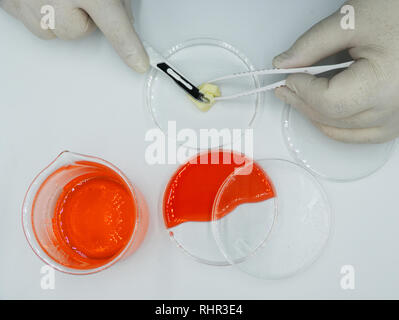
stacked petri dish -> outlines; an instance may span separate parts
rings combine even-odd
[[[282,125],[284,140],[291,155],[297,163],[313,172],[322,178],[342,182],[347,182],[362,179],[374,173],[382,167],[390,158],[396,144],[395,141],[378,144],[353,144],[336,141],[324,135],[306,118],[293,108],[286,106],[283,112]]]
[[[214,150],[197,155],[177,170],[165,188],[159,205],[167,232],[176,245],[191,257],[202,263],[218,266],[234,265],[240,270],[252,276],[265,279],[279,279],[289,277],[309,267],[321,254],[329,238],[331,226],[331,209],[326,195],[322,187],[312,173],[289,161],[280,159],[268,159],[253,161],[240,154],[249,161],[223,162],[221,155],[217,162],[211,163],[209,159],[217,159],[217,154],[234,155],[232,151]],[[209,161],[201,162],[205,155]],[[204,186],[198,186],[202,182]]]

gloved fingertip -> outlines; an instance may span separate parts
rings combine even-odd
[[[282,87],[278,87],[280,88],[276,88],[274,91],[275,96],[280,99],[283,100],[286,95],[285,92],[286,92],[286,88]]]
[[[149,67],[149,61],[148,56],[144,55],[146,56],[139,56],[141,57],[133,56],[129,56],[126,60],[128,65],[137,72],[140,73],[145,73],[148,71]]]
[[[276,68],[285,68],[289,67],[289,65],[290,55],[286,52],[284,52],[274,58],[272,62],[273,66]]]
[[[286,87],[279,87],[274,90],[274,93],[276,97],[285,103],[287,103],[289,104],[291,99],[290,98],[291,92],[289,91],[291,90]]]

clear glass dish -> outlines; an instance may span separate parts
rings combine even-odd
[[[235,218],[219,219],[217,209],[225,193],[229,194],[229,188],[233,184],[243,168],[232,174],[223,184],[219,190],[213,206],[213,212],[212,231],[218,247],[227,261],[241,271],[255,277],[270,280],[281,279],[293,276],[311,266],[321,255],[329,239],[332,219],[330,204],[322,187],[314,176],[307,170],[294,163],[279,159],[265,159],[255,161],[264,171],[273,183],[275,198],[261,202],[239,206],[232,212],[228,214]],[[270,230],[270,221],[265,220],[265,216],[273,216],[276,212],[276,217]]]
[[[201,131],[213,129],[219,130],[226,129],[246,129],[251,127],[256,117],[261,104],[261,98],[260,94],[230,101],[219,101],[207,112],[199,111],[183,91],[165,75],[153,68],[149,75],[146,84],[146,106],[149,111],[154,122],[168,137],[177,141],[179,145],[194,149],[202,149],[197,142],[187,141],[181,141],[177,134],[183,129],[192,129],[199,138]],[[254,67],[246,56],[230,44],[219,40],[207,38],[191,39],[173,47],[163,54],[181,73],[190,79],[194,84],[199,85],[211,79],[219,76],[238,72],[253,71]],[[227,95],[241,91],[259,88],[259,82],[257,77],[248,77],[248,78],[224,82],[221,86],[222,95]],[[236,138],[231,135],[228,137],[224,137],[218,141],[212,141],[203,148],[209,149],[230,144]]]
[[[391,156],[396,143],[395,141],[379,144],[349,144],[336,141],[322,134],[312,123],[293,108],[286,106],[283,112],[282,125],[284,140],[291,155],[297,163],[325,179],[343,182],[356,180],[364,178],[372,174],[385,165]]]

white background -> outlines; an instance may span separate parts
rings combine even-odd
[[[321,259],[307,271],[293,278],[277,282],[262,281],[248,276],[230,267],[213,267],[199,264],[180,252],[168,238],[157,211],[158,196],[175,166],[150,166],[145,163],[144,152],[147,145],[144,139],[145,132],[154,126],[148,113],[144,108],[143,90],[146,77],[136,74],[126,67],[99,32],[86,39],[71,42],[38,40],[19,23],[0,11],[0,269],[0,298],[26,298],[53,299],[57,298],[204,299],[345,298],[399,298],[399,223],[398,200],[399,155],[397,150],[385,167],[367,179],[346,184],[321,181],[331,200],[335,217],[335,224],[331,241]],[[56,272],[56,290],[41,290],[40,285],[42,263],[27,245],[21,226],[21,205],[27,187],[37,173],[65,149],[104,158],[119,167],[144,194],[150,207],[150,227],[143,245],[133,256],[103,272],[88,276],[73,276]],[[133,6],[137,29],[141,36],[161,51],[190,38],[203,36],[221,39],[234,45],[247,55],[257,68],[271,67],[272,57],[289,47],[296,38],[314,23],[336,10],[344,2],[340,0],[278,0],[258,1],[206,0],[198,1],[176,0],[135,0]],[[280,134],[282,104],[275,100],[275,105],[267,105],[255,128],[255,158],[280,157],[290,159]],[[356,268],[356,290],[345,291],[340,288],[340,268],[348,263]]]

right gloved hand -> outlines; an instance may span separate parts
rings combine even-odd
[[[278,68],[289,68],[309,66],[329,56],[345,49],[349,49],[349,53],[356,61],[351,67],[335,76],[330,80],[305,74],[295,74],[288,77],[286,86],[276,89],[275,94],[281,99],[294,107],[311,119],[318,128],[327,135],[334,139],[346,142],[363,143],[380,143],[399,137],[399,0],[355,0],[346,2],[355,9],[355,30],[344,30],[341,26],[341,19],[345,16],[339,11],[314,26],[297,40],[289,50],[276,57],[273,62],[274,66]]]

